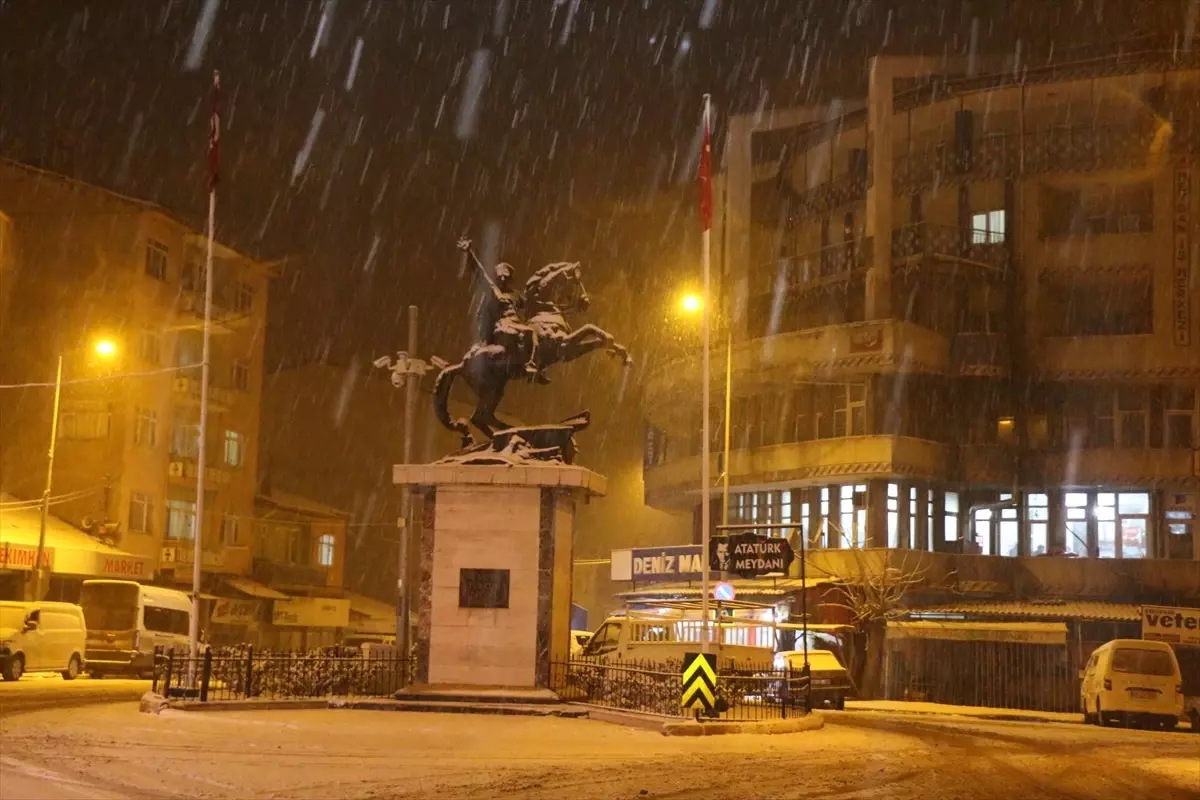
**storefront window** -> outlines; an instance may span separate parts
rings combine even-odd
[[[1098,493],[1095,511],[1097,526],[1098,554],[1100,558],[1117,558],[1115,493]]]
[[[1148,539],[1150,502],[1148,493],[1119,493],[1117,506],[1121,535],[1120,546],[1118,556],[1124,558],[1145,558],[1149,556]]]
[[[991,555],[991,533],[993,513],[992,509],[981,509],[976,512],[973,527],[974,539],[973,544],[979,549],[972,551],[985,555]]]
[[[1082,492],[1067,492],[1064,497],[1065,515],[1065,551],[1085,558],[1088,554],[1087,509],[1087,494]]]
[[[1049,507],[1048,496],[1044,494],[1030,493],[1027,497],[1027,516],[1029,532],[1029,552],[1033,555],[1044,555],[1048,548],[1048,533]]]
[[[1019,527],[1017,519],[1018,515],[1016,507],[1000,508],[1000,518],[998,535],[999,539],[996,555],[1014,557],[1018,556]],[[1012,494],[1001,494],[1001,500],[1011,500]]]

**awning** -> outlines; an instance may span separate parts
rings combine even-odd
[[[998,619],[1107,621],[1118,622],[1140,622],[1142,618],[1140,605],[1135,604],[1094,601],[1081,601],[1052,598],[1029,600],[967,601],[910,609],[912,616],[949,615]]]
[[[973,642],[998,642],[1049,645],[1066,644],[1067,626],[1062,623],[1036,623],[913,621],[888,621],[887,626],[887,637],[889,641],[914,639]]]
[[[47,520],[45,543],[43,550],[43,565],[49,567],[52,574],[148,581],[153,578],[153,563],[151,557],[130,553],[99,541],[61,519],[50,514]],[[40,511],[37,507],[8,508],[0,510],[0,569],[31,571],[35,560],[40,531]],[[0,503],[18,502],[14,497],[0,494]]]
[[[289,596],[248,578],[236,577],[227,577],[223,580],[228,586],[248,596],[258,598],[276,600],[288,600]]]
[[[733,585],[736,597],[742,599],[753,597],[760,598],[776,598],[785,596],[800,589],[833,584],[838,579],[828,576],[819,578],[810,578],[805,581],[795,578],[771,578],[737,579],[728,581]],[[699,581],[651,584],[616,594],[629,601],[641,599],[686,598],[699,598],[702,592],[701,586]],[[716,583],[710,582],[710,589]]]

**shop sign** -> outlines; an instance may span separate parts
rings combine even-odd
[[[259,619],[260,602],[256,600],[248,600],[220,598],[213,601],[213,607],[211,617],[211,621],[215,623],[241,625],[254,624]]]
[[[147,579],[152,578],[152,571],[149,566],[149,558],[132,555],[120,555],[98,554],[97,558],[98,562],[94,571],[95,575],[101,577],[118,578],[134,580]]]
[[[1142,606],[1142,639],[1147,640],[1158,641],[1185,646],[1200,647],[1200,608],[1190,608]]]
[[[1175,171],[1173,189],[1174,201],[1172,227],[1172,324],[1174,344],[1178,346],[1187,347],[1191,345],[1191,312],[1192,226],[1192,175],[1190,169],[1178,167]]]
[[[788,540],[751,532],[743,532],[721,537],[713,537],[711,544],[710,565],[711,570],[734,574],[747,578],[771,574],[785,574],[794,559],[794,554]]]
[[[874,352],[882,349],[883,339],[883,332],[881,327],[875,326],[869,328],[851,331],[849,338],[849,349],[850,353]]]
[[[310,598],[298,597],[284,600],[280,599],[273,601],[273,610],[272,623],[277,626],[324,628],[348,627],[349,621],[350,601],[346,599],[326,598]]]
[[[702,557],[700,545],[685,545],[612,550],[610,576],[612,581],[632,581],[636,582],[698,580],[702,577]]]
[[[32,571],[37,555],[37,547],[33,545],[28,545],[6,542],[0,542],[0,569],[28,571]],[[42,552],[42,569],[53,570],[54,554],[53,548],[45,547]]]

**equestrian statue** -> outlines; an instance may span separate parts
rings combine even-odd
[[[470,239],[460,239],[458,247],[486,281],[487,289],[478,319],[477,340],[456,364],[437,363],[442,367],[434,387],[434,409],[439,423],[461,436],[464,449],[475,444],[469,425],[473,424],[489,441],[498,432],[513,428],[495,415],[510,380],[524,380],[543,385],[550,382],[545,373],[550,366],[571,361],[600,349],[620,359],[626,368],[633,363],[628,353],[607,331],[589,323],[572,330],[565,317],[588,308],[590,300],[582,282],[579,262],[556,262],[540,268],[525,282],[523,292],[513,287],[513,269],[503,262],[488,270],[473,251]],[[452,419],[448,411],[452,382],[461,377],[479,401],[470,419]],[[577,429],[587,426],[587,411],[564,423]],[[520,429],[524,436],[532,429]]]

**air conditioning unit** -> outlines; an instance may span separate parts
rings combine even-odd
[[[166,564],[176,562],[177,558],[176,547],[163,547],[161,551],[160,563]]]
[[[180,461],[174,461],[169,463],[168,473],[169,477],[182,478],[184,475],[184,463]]]

